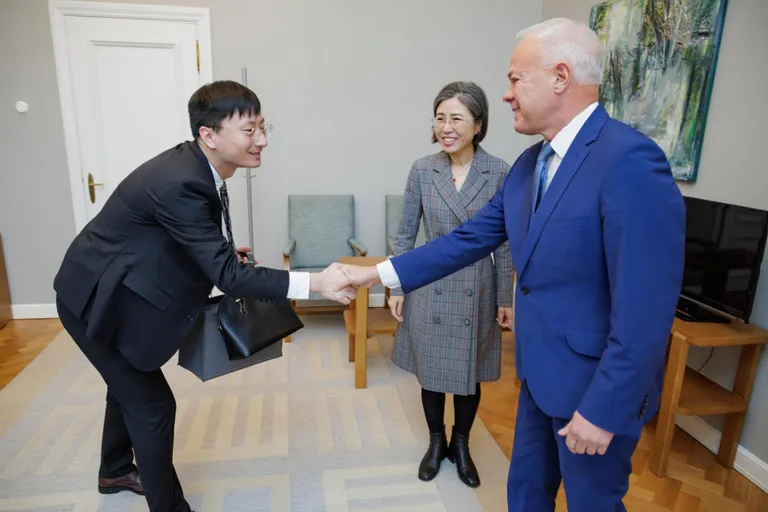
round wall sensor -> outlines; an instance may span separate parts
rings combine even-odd
[[[20,113],[25,113],[27,112],[29,108],[27,103],[23,101],[17,101],[15,107],[16,105],[16,110]]]

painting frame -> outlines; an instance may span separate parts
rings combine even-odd
[[[607,46],[600,89],[600,101],[611,116],[639,130],[657,143],[666,152],[675,180],[692,183],[697,182],[728,5],[728,0],[609,0],[593,5],[590,10],[589,25]],[[679,31],[689,28],[680,22],[688,14],[692,21],[708,20],[707,26],[691,24],[687,40]],[[619,28],[611,26],[616,19]],[[617,36],[620,27],[626,31]]]

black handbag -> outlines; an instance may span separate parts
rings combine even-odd
[[[218,307],[218,316],[219,326],[230,360],[237,360],[246,358],[301,329],[304,325],[288,299],[262,298],[235,298],[228,296],[223,296],[220,301]]]

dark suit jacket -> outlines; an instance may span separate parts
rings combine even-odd
[[[289,272],[240,264],[233,249],[221,232],[221,205],[209,164],[196,142],[185,142],[160,154],[137,168],[118,186],[99,213],[76,237],[67,251],[53,284],[58,298],[67,309],[88,323],[88,338],[113,344],[135,368],[145,371],[159,368],[176,352],[207,300],[214,284],[224,293],[235,296],[286,298],[289,284]]]

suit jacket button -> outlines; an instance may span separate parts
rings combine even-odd
[[[194,320],[194,316],[190,315],[189,316],[188,314],[187,319],[189,322],[193,322]]]
[[[473,295],[473,291],[470,289],[466,290],[466,292],[467,296],[471,297]]]
[[[436,289],[435,292],[437,295],[441,295],[442,291],[441,289]]]
[[[525,287],[521,288],[521,293],[524,295],[528,295],[529,291],[529,289]]]
[[[433,316],[433,321],[435,324],[439,324],[439,317],[435,316],[434,318]]]
[[[471,322],[470,321],[469,319],[465,319],[464,322],[465,325],[468,326],[469,326]]]

